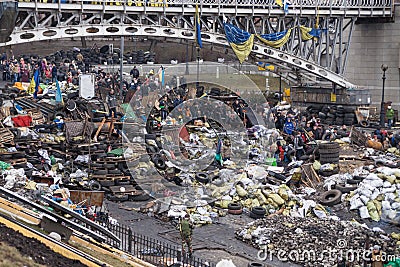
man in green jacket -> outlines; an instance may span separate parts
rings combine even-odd
[[[388,127],[390,130],[393,124],[394,118],[394,111],[391,106],[388,106],[388,108],[386,112],[386,117],[388,121]]]
[[[185,248],[185,246],[186,244],[189,250],[189,257],[191,257],[193,252],[192,243],[192,236],[193,228],[194,228],[192,223],[190,220],[190,215],[188,214],[187,213],[181,221],[179,227],[180,232],[182,241],[182,249],[183,255],[186,255]]]

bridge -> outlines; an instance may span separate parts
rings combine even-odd
[[[345,74],[353,29],[356,22],[389,22],[393,20],[394,9],[392,0],[292,0],[285,10],[276,4],[276,0],[133,0],[69,1],[61,0],[54,3],[44,0],[40,1],[18,1],[18,13],[14,29],[7,39],[0,46],[5,46],[37,41],[76,37],[127,36],[142,36],[174,42],[195,42],[194,21],[196,3],[200,11],[202,44],[224,49],[229,46],[224,29],[224,23],[229,23],[252,34],[270,34],[292,29],[288,41],[281,47],[275,48],[255,40],[252,51],[246,60],[250,63],[264,62],[276,66],[274,71],[292,84],[299,85],[303,84],[334,85],[346,88],[356,88],[354,84],[346,80]],[[322,36],[303,41],[300,26],[323,29]]]

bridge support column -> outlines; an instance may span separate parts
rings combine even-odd
[[[81,37],[81,40],[82,48],[86,48],[87,46],[86,42],[86,38],[85,37]]]
[[[121,103],[123,103],[123,70],[123,64],[124,46],[124,36],[121,37],[120,54],[120,95]]]

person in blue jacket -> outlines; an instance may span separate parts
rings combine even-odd
[[[291,119],[292,118],[287,118],[287,120],[285,124],[284,125],[283,130],[285,134],[292,135],[293,131],[295,128],[295,126]]]

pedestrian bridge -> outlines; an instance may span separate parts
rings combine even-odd
[[[394,6],[392,0],[289,0],[241,0],[147,0],[57,1],[18,1],[18,14],[14,30],[0,46],[5,46],[37,41],[79,37],[126,36],[145,36],[149,39],[155,39],[186,43],[195,42],[194,19],[196,4],[199,9],[203,48],[211,47],[225,49],[230,46],[225,35],[224,22],[251,34],[270,34],[286,32],[284,45],[269,45],[254,38],[252,50],[245,61],[261,64],[267,63],[275,66],[274,71],[295,85],[316,84],[334,84],[347,88],[357,87],[346,80],[343,74],[346,68],[347,56],[349,52],[353,27],[356,22],[382,23],[393,21]],[[303,29],[318,30],[319,36],[312,36],[305,39]]]

